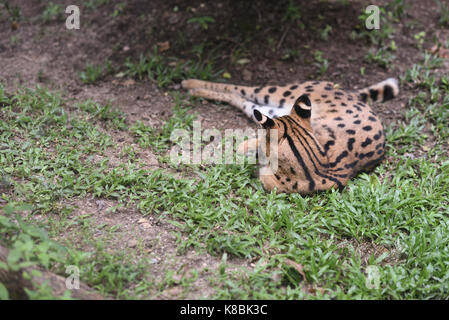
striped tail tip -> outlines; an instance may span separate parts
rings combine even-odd
[[[379,101],[384,102],[392,99],[396,97],[399,93],[399,87],[398,80],[394,78],[390,78],[359,91],[360,99],[364,102],[371,100],[375,102]]]

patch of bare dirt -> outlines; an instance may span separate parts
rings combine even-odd
[[[135,207],[121,208],[112,213],[111,209],[118,205],[116,200],[97,199],[90,196],[85,198],[68,201],[63,204],[75,208],[68,218],[70,222],[75,221],[81,216],[85,217],[89,216],[91,225],[100,226],[92,236],[96,239],[104,239],[111,251],[133,251],[136,262],[141,259],[147,260],[150,266],[151,280],[158,284],[163,282],[169,270],[175,270],[174,278],[178,282],[159,292],[156,287],[144,298],[153,299],[172,299],[189,297],[191,299],[207,298],[214,294],[214,290],[210,285],[208,278],[215,275],[221,262],[221,257],[217,257],[191,249],[180,255],[178,251],[177,239],[173,234],[178,231],[176,227],[159,217],[151,215],[143,217]],[[83,236],[78,227],[74,226],[56,240],[63,242],[68,241],[78,243],[86,243],[81,239],[76,239]],[[188,289],[183,288],[178,284],[184,276],[190,277],[190,271],[195,269],[198,273],[198,277]],[[230,271],[243,266],[248,267],[250,262],[237,258],[230,258],[227,263]],[[94,250],[88,243],[78,249],[87,252]],[[118,228],[112,233],[108,230],[112,227]],[[181,235],[183,240],[187,239],[189,235]]]
[[[9,3],[20,7],[23,18],[16,29],[11,29],[11,22],[5,13],[0,14],[0,80],[9,92],[20,86],[33,87],[39,84],[62,91],[67,97],[77,100],[92,99],[101,103],[109,102],[127,114],[129,122],[141,121],[157,128],[171,115],[172,97],[149,81],[133,81],[110,74],[94,85],[84,85],[79,78],[79,72],[85,69],[86,63],[101,64],[107,59],[120,68],[128,57],[133,60],[152,51],[154,45],[169,41],[169,47],[160,54],[181,59],[197,59],[198,52],[203,51],[201,60],[214,56],[216,69],[227,71],[232,77],[229,82],[248,85],[279,84],[309,80],[316,72],[313,57],[314,50],[320,50],[329,61],[329,68],[324,78],[339,83],[344,87],[354,89],[361,88],[389,77],[398,77],[421,58],[414,36],[417,30],[426,30],[428,35],[425,46],[430,48],[430,39],[437,28],[438,13],[434,2],[425,0],[407,1],[407,14],[395,27],[400,29],[395,38],[397,49],[392,67],[388,70],[366,62],[364,58],[369,48],[367,43],[350,36],[367,1],[355,0],[346,5],[341,1],[298,1],[300,19],[293,22],[285,18],[288,1],[243,1],[223,0],[206,2],[199,0],[186,1],[172,0],[130,0],[117,16],[112,16],[118,1],[113,1],[94,10],[81,5],[81,30],[65,30],[63,18],[43,24],[41,17],[47,3],[39,0],[14,0]],[[118,235],[109,241],[112,249],[141,248],[148,259],[155,259],[152,271],[155,279],[162,279],[167,269],[217,269],[221,259],[205,254],[199,254],[190,248],[184,255],[178,255],[176,240],[171,234],[176,229],[171,224],[152,216],[144,217],[134,208],[119,209],[114,215],[107,210],[117,204],[110,200],[86,198],[71,202],[76,208],[72,218],[89,213],[97,224],[120,225]],[[209,102],[198,104],[192,111],[198,113],[204,128],[243,128],[254,125],[240,112],[229,106]],[[188,294],[176,287],[169,288],[160,295],[148,294],[152,298],[177,298],[186,296],[192,299],[210,296],[214,290],[207,280],[207,273],[201,274]],[[397,100],[373,107],[386,125],[401,118],[409,96],[415,92],[405,86]],[[134,144],[134,140],[126,133],[117,130],[110,133],[117,147],[106,152],[113,166],[121,161],[115,151]],[[361,256],[379,255],[387,249],[369,244],[349,244],[356,247]],[[159,165],[152,151],[144,151],[138,155],[152,170]],[[195,23],[189,23],[189,18],[211,16],[216,20],[206,29]],[[328,41],[321,40],[319,33],[327,25],[333,28]],[[443,40],[448,38],[449,32],[445,29],[438,31],[437,37]],[[244,266],[246,261],[235,259],[231,263]],[[250,61],[244,64],[234,63],[242,57]],[[65,8],[71,0],[57,1]],[[361,75],[361,67],[366,69],[366,75]],[[371,1],[383,5],[386,1]],[[171,86],[175,91],[180,86]],[[99,229],[98,236],[105,232]]]

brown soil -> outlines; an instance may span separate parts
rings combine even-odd
[[[430,47],[433,34],[442,41],[448,40],[449,32],[437,26],[438,17],[435,2],[426,0],[406,1],[408,5],[407,14],[395,27],[398,31],[394,38],[398,47],[393,65],[387,70],[363,60],[370,46],[363,40],[352,40],[350,36],[358,22],[358,18],[367,1],[349,1],[348,6],[339,1],[298,1],[302,17],[299,22],[283,21],[289,1],[244,1],[224,0],[207,2],[198,0],[187,1],[171,0],[129,0],[123,11],[117,17],[111,17],[116,4],[124,1],[113,1],[94,10],[81,6],[81,30],[65,30],[65,18],[43,24],[41,16],[46,4],[39,0],[16,0],[9,3],[20,6],[23,19],[14,31],[5,11],[0,16],[0,79],[9,92],[18,87],[33,87],[39,84],[62,91],[66,96],[79,100],[90,98],[101,103],[109,102],[127,114],[129,123],[140,120],[153,126],[159,126],[171,115],[172,97],[149,81],[129,81],[111,74],[93,85],[85,85],[80,81],[78,73],[85,69],[86,63],[101,64],[108,58],[116,67],[123,66],[127,57],[133,60],[152,51],[153,45],[169,40],[170,48],[161,55],[185,59],[197,59],[191,48],[204,42],[204,57],[216,55],[215,66],[217,70],[225,70],[233,76],[230,82],[249,85],[278,84],[311,79],[316,74],[312,53],[319,49],[329,61],[329,68],[324,77],[348,88],[361,88],[389,77],[397,78],[422,58],[413,35],[422,30],[427,32],[425,47]],[[105,200],[79,199],[69,203],[76,206],[74,217],[87,213],[92,214],[98,224],[120,225],[120,235],[109,243],[113,249],[126,248],[132,239],[138,241],[151,259],[155,259],[153,275],[163,277],[166,268],[180,268],[217,269],[221,259],[189,250],[184,255],[178,255],[176,241],[171,235],[174,227],[167,222],[149,217],[143,222],[141,214],[135,209],[123,209],[112,215],[105,212],[115,203]],[[203,121],[203,127],[228,128],[242,128],[253,125],[243,114],[226,105],[210,103],[200,103],[193,109]],[[401,118],[409,96],[413,93],[409,87],[403,87],[399,97],[390,103],[374,107],[386,125]],[[173,287],[160,295],[149,294],[149,298],[209,297],[213,292],[206,273],[201,275],[189,293]],[[197,24],[187,22],[191,17],[212,16],[215,20],[206,30]],[[126,134],[116,131],[113,135],[119,149],[133,141]],[[150,168],[159,166],[155,156],[149,151],[140,155]],[[319,32],[328,24],[333,30],[327,41],[322,40]],[[236,266],[250,266],[248,261],[233,258],[230,262]],[[298,57],[282,60],[288,50],[298,50]],[[249,64],[241,65],[234,63],[235,57],[250,59]],[[73,1],[58,1],[64,8]],[[169,89],[180,90],[179,84],[172,84]],[[363,77],[359,71],[362,67],[367,71]],[[386,2],[378,0],[369,3],[382,4]]]

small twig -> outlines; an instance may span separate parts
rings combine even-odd
[[[276,50],[279,50],[284,40],[292,25],[293,24],[289,24],[282,35],[280,39],[276,48]]]

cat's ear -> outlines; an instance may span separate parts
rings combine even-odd
[[[260,124],[261,124],[263,128],[270,128],[274,127],[275,123],[272,119],[266,116],[256,109],[254,109],[254,112],[253,112],[255,120]]]
[[[293,106],[292,111],[301,118],[306,119],[310,119],[311,115],[311,106],[312,108],[311,102],[308,96],[309,95],[304,94],[299,97],[295,102]]]

